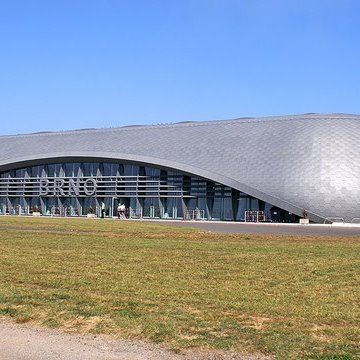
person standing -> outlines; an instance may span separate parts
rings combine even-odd
[[[120,207],[120,217],[121,219],[125,219],[125,209],[126,209],[124,204],[121,204]]]
[[[105,214],[105,204],[103,200],[101,203],[101,218],[104,218]]]

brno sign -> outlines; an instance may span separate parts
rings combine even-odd
[[[72,178],[68,179],[64,178],[40,178],[40,196],[70,196],[68,197],[77,196],[92,196],[96,193],[97,187],[97,181],[92,178],[83,179],[77,178]]]

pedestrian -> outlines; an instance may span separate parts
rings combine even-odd
[[[104,218],[105,214],[105,204],[103,200],[101,203],[101,218]]]
[[[120,217],[121,219],[125,219],[125,211],[126,209],[124,204],[121,204],[120,207]]]

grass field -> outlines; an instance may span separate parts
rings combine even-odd
[[[176,351],[191,347],[229,349],[243,353],[274,355],[278,359],[360,359],[360,237],[348,238],[325,238],[246,235],[222,235],[165,226],[154,223],[79,219],[59,219],[0,217],[0,316],[10,316],[18,322],[33,322],[67,331],[111,334],[116,337],[146,339],[157,342],[163,342]]]

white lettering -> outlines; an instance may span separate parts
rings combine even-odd
[[[95,194],[97,186],[95,179],[87,179],[84,184],[84,191],[87,196],[91,196]]]
[[[61,195],[61,196],[65,196],[65,191],[64,193],[63,187],[65,183],[65,180],[63,179],[54,179],[54,196]]]
[[[81,178],[41,178],[39,184],[39,196],[67,196],[71,197],[76,196],[91,196],[95,195],[97,188],[97,181],[92,178],[82,180]]]
[[[49,180],[47,179],[42,179],[44,178],[40,179],[40,194],[38,195],[43,196],[44,196],[48,195],[49,191]]]
[[[76,183],[74,179],[70,179],[69,182],[69,196],[73,195],[72,194],[72,190],[74,192],[76,196],[79,196],[80,194],[80,183],[79,179],[76,179]]]

